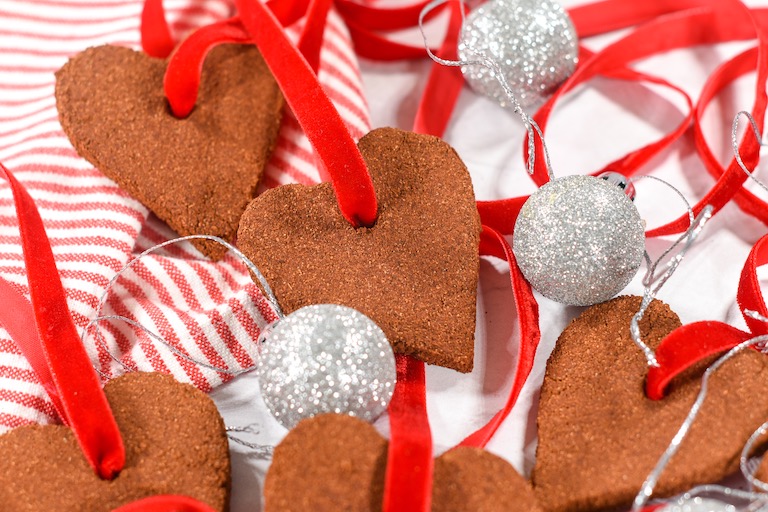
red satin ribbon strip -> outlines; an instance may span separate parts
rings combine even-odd
[[[397,380],[394,394],[388,408],[390,427],[390,436],[382,512],[429,512],[431,508],[431,496],[433,464],[431,429],[427,418],[424,363],[406,355],[396,354]]]
[[[618,30],[642,24],[669,13],[709,5],[709,0],[659,0],[651,2],[638,2],[634,0],[604,0],[570,8],[568,12],[581,39]]]
[[[145,53],[152,57],[164,59],[170,56],[176,46],[176,42],[171,33],[163,5],[162,0],[145,0],[142,9],[140,27],[140,36],[142,48]],[[308,9],[312,9],[308,0],[269,0],[266,4],[284,26],[290,26],[307,14]],[[318,10],[308,23],[304,30],[316,30],[311,27],[319,22],[322,26],[320,30],[322,35],[325,23],[324,17],[316,15],[323,10]]]
[[[416,113],[413,128],[414,132],[434,135],[438,137],[442,137],[449,122],[456,103],[463,87],[464,79],[460,69],[436,64],[432,67]],[[461,1],[450,1],[450,17],[445,37],[439,51],[438,55],[447,60],[457,60],[458,38],[463,18],[462,11],[466,8]]]
[[[164,495],[159,495],[140,500],[114,509],[112,512],[215,512],[213,508],[206,504],[189,497],[184,496]]]
[[[242,21],[257,45],[303,130],[331,178],[342,215],[354,226],[371,226],[376,222],[378,208],[374,188],[364,160],[340,116],[318,82],[315,74],[288,39],[278,21],[267,7],[256,0],[237,0],[236,4]]]
[[[7,281],[0,277],[0,324],[6,329],[11,339],[15,342],[30,365],[48,394],[60,419],[65,419],[64,408],[59,398],[58,391],[49,367],[43,347],[38,335],[34,311],[28,300]]]
[[[663,339],[656,351],[656,356],[660,366],[649,369],[646,384],[646,393],[649,398],[656,400],[663,398],[669,383],[678,375],[694,364],[710,356],[730,349],[755,336],[768,334],[768,324],[744,314],[749,331],[743,331],[724,323],[714,321],[698,322],[680,327]],[[757,268],[768,263],[768,235],[764,235],[753,247],[746,260],[741,274],[737,296],[737,300],[742,314],[749,309],[768,317],[768,309],[761,291],[757,275]]]
[[[746,333],[736,328],[721,322],[711,321],[705,321],[685,325],[675,330],[663,339],[656,351],[656,357],[660,366],[649,368],[646,383],[646,395],[653,400],[659,400],[665,396],[667,387],[672,379],[696,363],[708,357],[730,349],[752,337],[751,333]]]
[[[50,373],[45,371],[39,376],[41,380],[51,379],[65,420],[72,430],[86,458],[97,474],[104,479],[111,479],[122,469],[125,461],[125,452],[120,434],[96,373],[81,341],[70,315],[65,295],[45,229],[34,202],[26,190],[4,166],[0,165],[0,173],[10,184],[19,223],[19,228],[37,334],[15,338],[16,344],[31,343],[35,345],[21,348],[24,353],[32,353],[37,365],[43,364],[38,354],[43,353]],[[9,317],[25,312],[24,306],[21,310],[2,309],[3,325],[13,325],[17,320]]]
[[[145,0],[141,15],[140,30],[142,50],[149,56],[159,58],[167,58],[171,53],[176,45],[166,18],[162,0]]]
[[[743,211],[768,225],[768,204],[743,187],[739,180],[747,178],[742,170],[735,165],[726,170],[713,154],[705,138],[701,125],[701,121],[708,105],[718,93],[737,78],[756,69],[758,49],[754,48],[740,54],[724,64],[711,75],[702,91],[694,116],[694,138],[697,150],[707,170],[717,181],[713,190],[722,189],[721,194],[726,196],[731,195],[735,192],[734,200]],[[754,152],[742,156],[748,168],[753,168],[757,163],[758,153]],[[747,130],[747,136],[751,137],[751,130]],[[746,118],[741,120],[746,124]]]
[[[197,101],[204,61],[209,52],[217,45],[227,43],[247,43],[251,41],[250,35],[244,28],[238,18],[231,18],[199,29],[192,33],[177,50],[170,59],[164,78],[164,91],[169,103],[172,113],[179,118],[186,118],[192,111]]]
[[[741,311],[752,310],[763,316],[768,318],[768,311],[761,291],[757,273],[757,268],[768,263],[768,234],[755,244],[749,254],[741,273],[739,286],[737,294],[737,301]],[[755,335],[763,335],[768,334],[768,327],[766,323],[743,314],[749,330]]]
[[[298,42],[298,50],[304,56],[312,70],[317,74],[320,63],[320,55],[327,17],[332,4],[333,0],[311,0],[307,13],[305,24]]]
[[[463,440],[460,445],[464,446],[485,447],[512,410],[533,367],[536,353],[540,340],[540,335],[538,306],[529,283],[525,279],[520,271],[511,248],[502,234],[484,225],[481,237],[480,252],[484,255],[490,255],[506,260],[510,267],[510,278],[515,300],[516,310],[518,318],[519,334],[517,360],[514,378],[507,400],[502,409],[497,412],[487,424],[476,431]]]
[[[417,27],[421,12],[432,0],[422,0],[409,5],[381,7],[367,3],[362,3],[355,0],[334,0],[339,13],[346,21],[350,21],[372,31],[394,31]],[[438,8],[427,16],[425,20],[433,18],[441,9]],[[422,57],[424,56],[422,47]]]

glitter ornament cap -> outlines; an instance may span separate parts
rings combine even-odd
[[[520,269],[533,288],[546,297],[565,304],[584,306],[602,302],[613,297],[629,283],[636,273],[643,259],[645,237],[642,222],[635,206],[620,188],[602,179],[586,176],[569,176],[551,181],[532,194],[523,206],[516,222],[513,239],[513,249]]]
[[[384,412],[392,396],[396,379],[396,371],[393,351],[384,333],[371,319],[354,309],[340,305],[322,304],[303,307],[275,323],[262,343],[259,366],[256,371],[264,400],[270,411],[283,426],[290,429],[303,419],[323,413],[339,413],[352,415],[371,422]]]
[[[570,18],[560,5],[550,0],[492,0],[470,12],[462,29],[458,49],[460,59],[470,61],[480,56],[487,58],[495,62],[507,81],[521,107],[525,108],[542,103],[559,85],[573,73],[578,59],[578,44],[576,31]],[[476,92],[494,99],[506,107],[512,107],[510,100],[492,70],[485,66],[469,65],[461,68],[465,78]]]

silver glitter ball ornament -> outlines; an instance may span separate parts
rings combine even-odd
[[[288,315],[269,328],[263,339],[257,373],[262,395],[270,411],[281,424],[291,430],[300,420],[323,413],[339,413],[352,415],[371,422],[385,411],[394,391],[396,372],[393,351],[384,333],[371,319],[354,309],[340,305],[323,304],[304,307]]]
[[[642,222],[635,206],[620,188],[602,179],[586,176],[569,176],[551,181],[532,194],[522,207],[516,222],[513,240],[513,250],[521,271],[533,288],[546,297],[565,304],[585,306],[605,301],[613,297],[629,283],[636,273],[643,258],[645,237]]]
[[[517,101],[523,108],[540,104],[566,79],[573,73],[578,59],[578,44],[576,31],[570,18],[560,5],[550,0],[492,0],[472,11],[467,18],[461,33],[458,50],[461,61],[488,59],[497,65],[513,92]],[[503,106],[513,106],[493,70],[481,65],[469,65],[462,68],[465,78],[474,90],[496,100]]]

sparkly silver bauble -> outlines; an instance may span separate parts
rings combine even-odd
[[[525,108],[543,102],[566,79],[573,73],[578,59],[578,45],[576,31],[570,18],[560,5],[550,0],[492,0],[472,11],[467,18],[461,33],[458,49],[459,56],[462,61],[478,60],[478,56],[492,61],[498,66],[520,105]],[[481,65],[470,65],[462,68],[465,77],[474,90],[496,100],[503,106],[511,106],[511,102],[495,75],[493,70]]]
[[[513,241],[513,250],[521,271],[534,289],[552,300],[573,305],[590,305],[610,299],[625,287],[636,273],[642,261],[644,250],[644,230],[638,211],[621,189],[601,179],[588,176],[570,176],[551,181],[532,194],[522,207],[515,225]]]
[[[303,307],[280,320],[269,329],[263,339],[257,373],[263,398],[274,417],[289,430],[301,420],[318,414],[332,412],[352,415],[371,422],[385,411],[394,390],[396,372],[393,351],[384,333],[371,319],[354,309],[338,305],[322,304]]]

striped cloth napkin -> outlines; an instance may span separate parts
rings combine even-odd
[[[138,49],[141,0],[4,0],[0,5],[0,159],[29,191],[36,202],[44,220],[75,323],[81,331],[95,316],[99,300],[113,277],[138,253],[178,235],[76,153],[58,123],[54,94],[54,73],[68,58],[90,46],[114,44]],[[101,315],[126,315],[192,358],[215,367],[236,370],[254,365],[255,342],[261,329],[274,315],[242,264],[232,253],[219,262],[208,261],[186,242],[144,257],[112,285]],[[108,378],[125,370],[112,357],[135,369],[166,372],[207,392],[231,377],[188,361],[126,322],[100,322],[97,336],[86,337],[86,347],[97,369]],[[331,12],[322,51],[319,78],[356,139],[368,131],[369,121],[357,63],[346,28],[340,18]],[[31,422],[46,423],[57,420],[51,403],[28,364],[6,332],[0,328],[0,432]],[[263,181],[263,188],[290,183],[313,184],[320,178],[310,145],[292,114],[285,114],[277,145]],[[0,275],[29,296],[15,213],[8,185],[2,182],[0,192]],[[164,2],[174,34],[182,36],[195,28],[233,15],[233,6],[225,0],[168,0]],[[290,27],[289,32],[296,39],[301,27]]]

